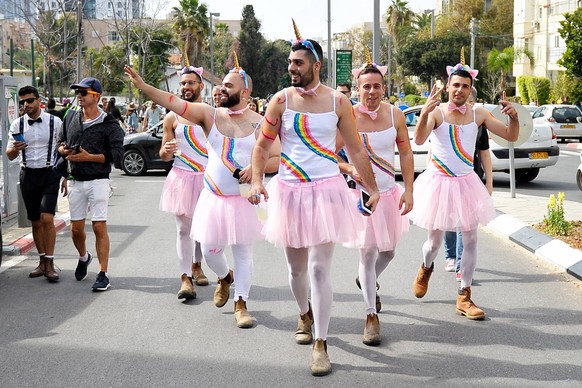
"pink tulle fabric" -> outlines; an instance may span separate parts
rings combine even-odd
[[[379,251],[393,251],[400,241],[404,233],[408,232],[409,228],[409,219],[407,215],[402,216],[399,207],[399,202],[404,190],[400,185],[396,184],[393,188],[380,194],[380,199],[374,213],[370,216],[361,216],[366,227],[359,232],[357,242],[345,244],[345,246],[353,248],[378,248]],[[360,190],[350,190],[355,202],[360,198]]]
[[[198,200],[199,195],[203,187],[203,172],[198,172],[190,171],[174,167],[169,172],[163,187],[159,206],[160,210],[181,216],[186,215],[192,217]]]
[[[414,224],[428,230],[452,231],[456,230],[465,231],[476,229],[480,224],[485,225],[494,219],[496,215],[492,199],[478,176],[473,172],[460,177],[449,177],[427,170],[418,176],[414,184],[414,207],[410,217]]]
[[[256,207],[248,202],[247,198],[236,195],[230,196],[218,196],[211,193],[208,189],[204,189],[201,193],[194,213],[191,232],[191,238],[196,241],[205,244],[220,245],[251,244],[258,239],[262,239],[261,231],[262,227],[262,223],[258,219]]]
[[[363,227],[363,221],[357,208],[356,203],[351,195],[344,179],[341,175],[308,183],[292,183],[280,180],[277,176],[273,177],[267,186],[269,197],[267,204],[268,217],[263,231],[265,238],[276,246],[297,248],[308,247],[330,242],[350,243],[356,241],[358,233]]]

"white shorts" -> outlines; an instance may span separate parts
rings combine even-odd
[[[99,179],[90,181],[80,181],[68,180],[68,196],[70,216],[72,221],[84,220],[87,216],[88,206],[90,207],[92,215],[90,221],[107,221],[108,201],[110,188],[109,183],[109,179]]]

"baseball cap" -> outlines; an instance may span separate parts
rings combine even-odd
[[[79,83],[70,85],[70,89],[89,88],[96,92],[100,94],[102,94],[102,86],[100,82],[100,81],[95,78],[91,77],[87,77],[82,79]]]

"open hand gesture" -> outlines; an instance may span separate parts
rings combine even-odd
[[[135,87],[141,90],[145,84],[145,83],[141,77],[133,68],[126,64],[124,67],[124,71],[126,75],[132,82]]]

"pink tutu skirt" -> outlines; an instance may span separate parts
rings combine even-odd
[[[176,214],[180,216],[185,215],[192,217],[201,191],[203,187],[203,172],[198,172],[190,171],[174,167],[169,172],[164,184],[159,206],[162,211]]]
[[[476,229],[480,224],[485,225],[495,218],[496,214],[491,196],[477,175],[473,172],[461,177],[448,177],[427,170],[418,176],[414,183],[414,207],[410,216],[414,224],[428,230],[456,231],[454,230],[466,231]]]
[[[395,249],[402,237],[409,229],[409,222],[408,215],[402,216],[399,207],[399,203],[404,190],[400,185],[396,184],[393,188],[381,193],[379,201],[374,213],[370,216],[361,215],[365,226],[359,233],[357,242],[345,244],[345,246],[355,248],[376,248],[380,251],[390,251]],[[360,196],[360,190],[350,190],[356,203]]]
[[[261,231],[262,225],[258,218],[256,207],[248,202],[248,200],[238,195],[228,196],[217,196],[206,189],[202,189],[194,214],[191,231],[191,238],[196,241],[205,244],[218,245],[251,244],[256,240],[262,238]]]
[[[320,180],[314,182],[292,183],[280,180],[278,176],[274,176],[266,187],[270,197],[267,203],[267,219],[263,232],[267,241],[271,242],[276,246],[297,248],[308,247],[330,242],[350,243],[356,241],[358,233],[363,227],[363,221],[357,208],[356,203],[351,195],[344,179],[341,175]]]

